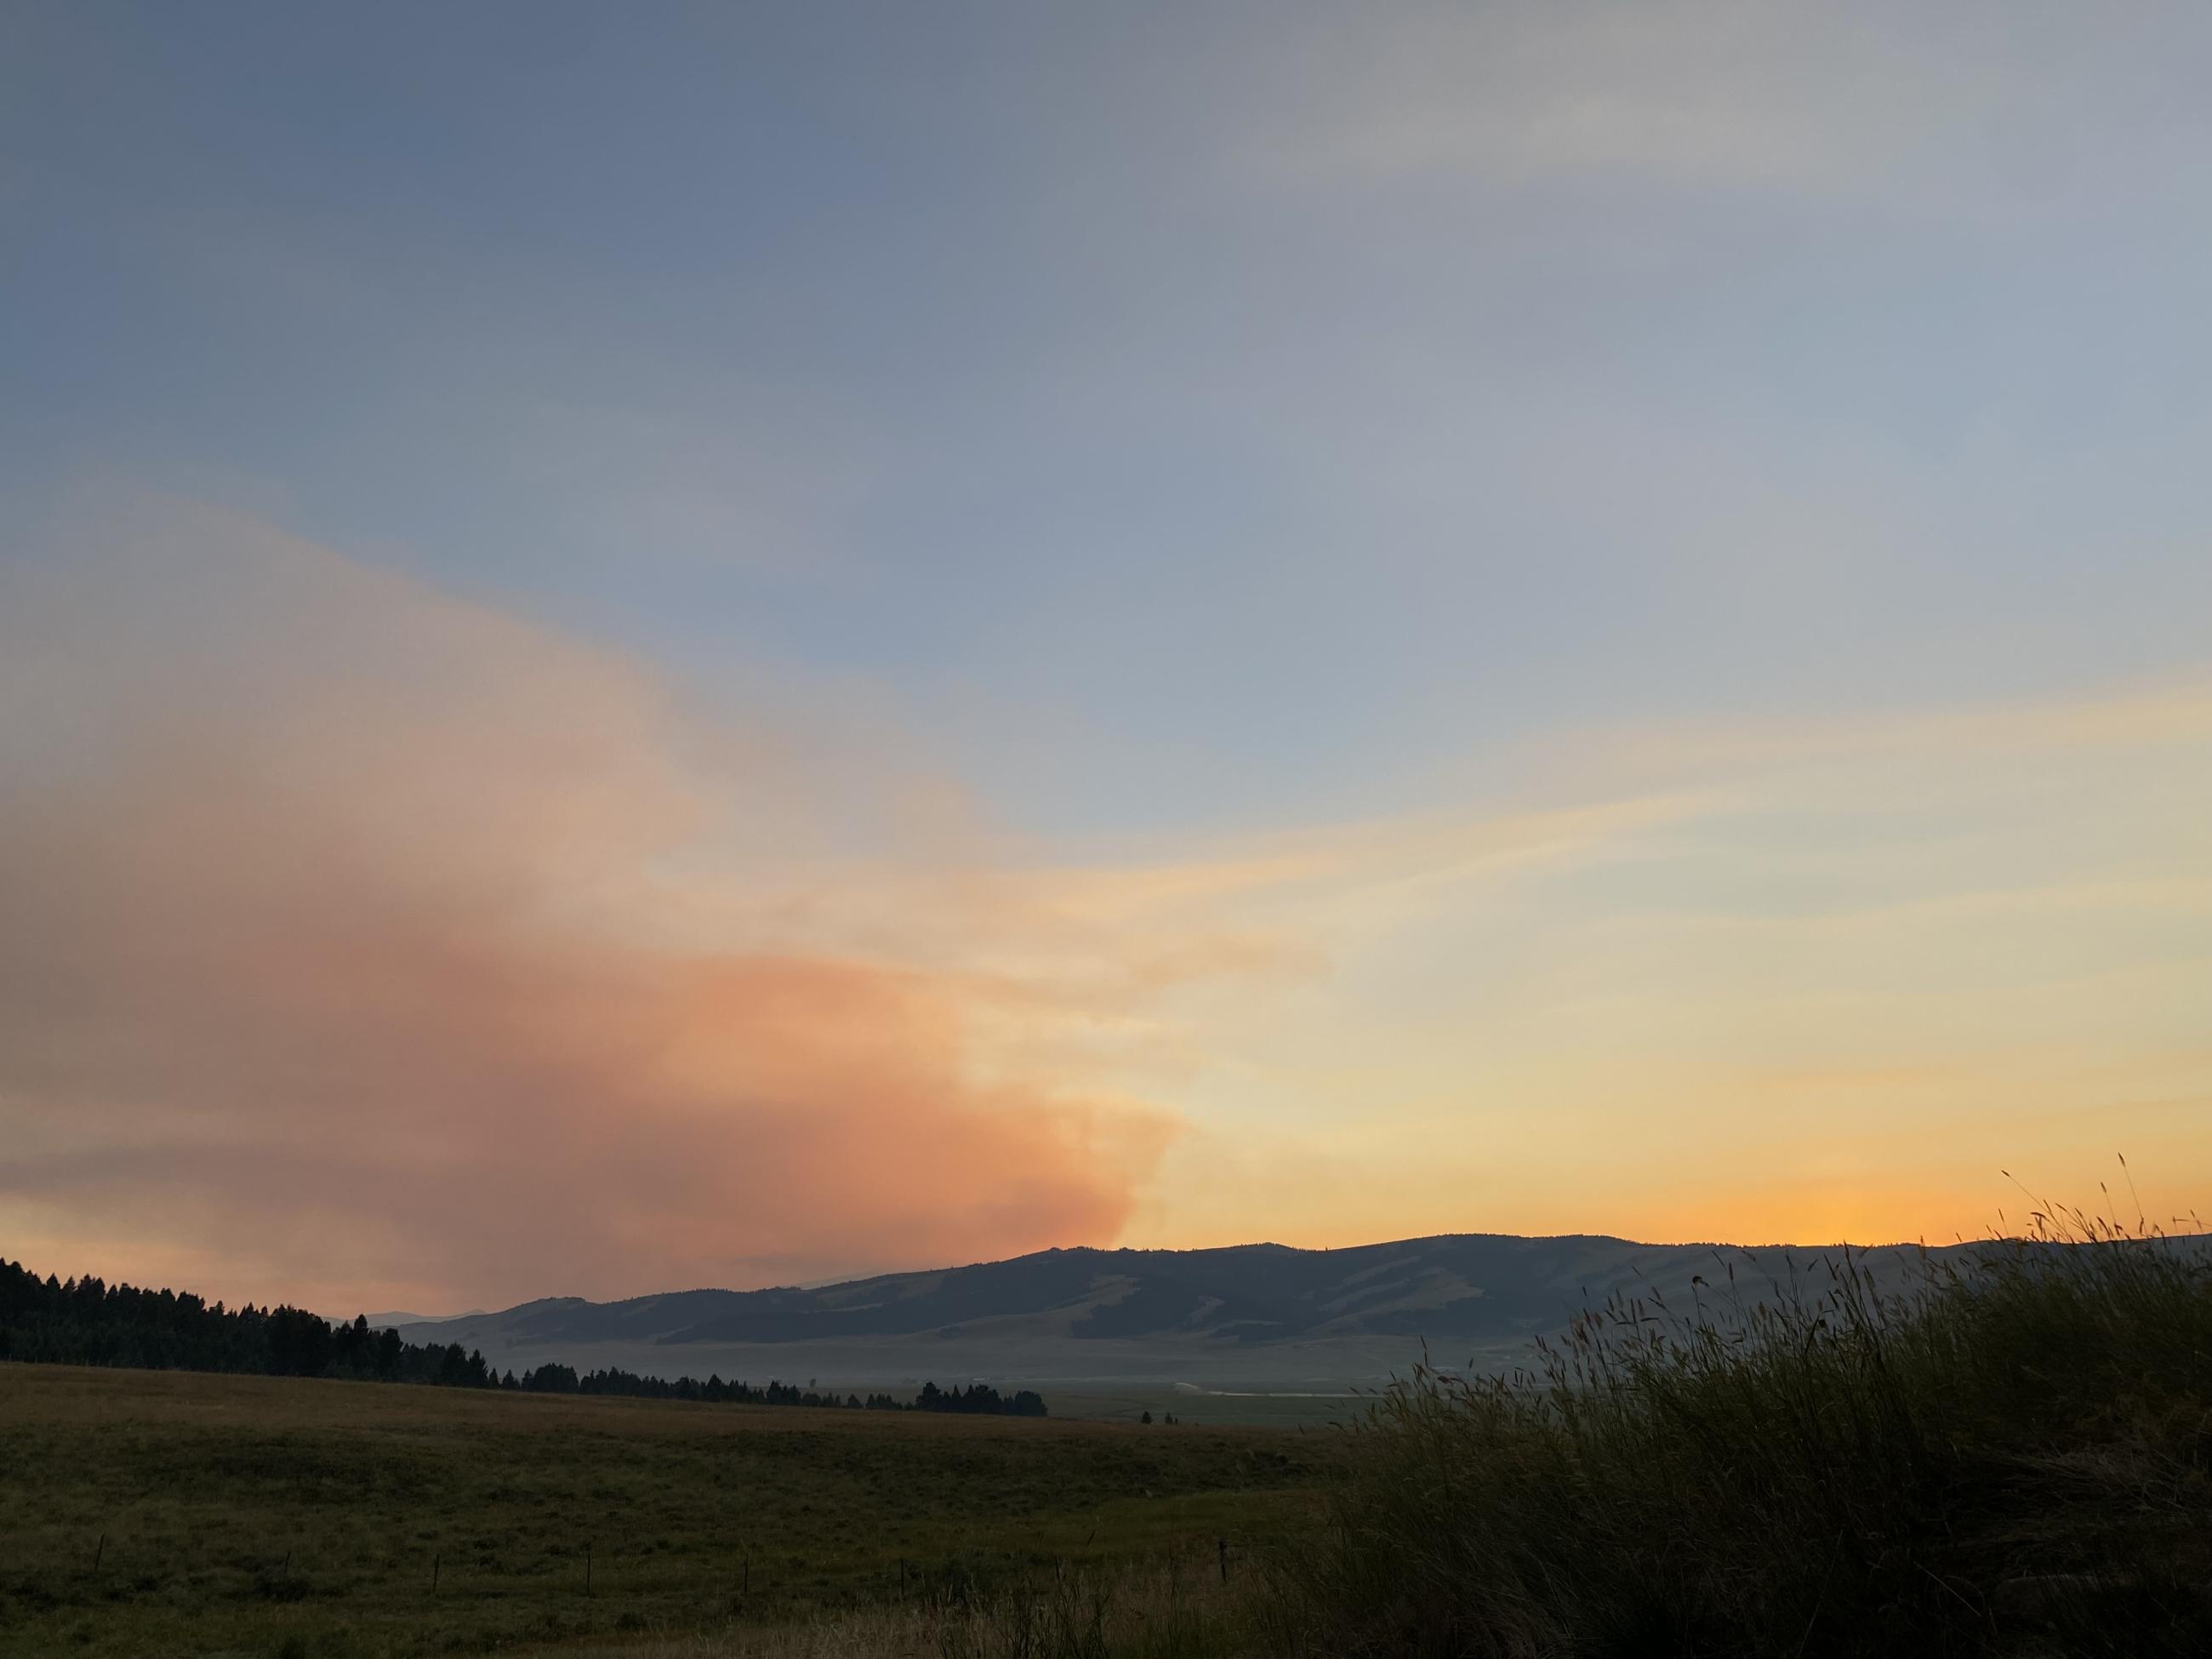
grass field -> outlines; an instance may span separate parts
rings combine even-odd
[[[1172,1413],[1179,1425],[1264,1428],[1313,1432],[1344,1427],[1365,1416],[1382,1395],[1382,1389],[1335,1393],[1194,1392],[1167,1385],[1134,1383],[1116,1389],[1094,1388],[1061,1390],[1050,1396],[1054,1414],[1068,1419],[1138,1425],[1148,1411],[1156,1424]]]
[[[501,1395],[392,1385],[0,1365],[0,1650],[7,1653],[320,1655],[427,1654],[708,1634],[821,1620],[838,1609],[897,1607],[1057,1569],[1106,1573],[1182,1562],[1212,1571],[1220,1537],[1247,1549],[1283,1535],[1317,1512],[1342,1455],[1340,1436],[1230,1427],[923,1416]]]
[[[1295,1580],[1306,1613],[1297,1637],[1315,1653],[1419,1659],[1886,1658],[1896,1655],[1990,1655],[2008,1659],[2198,1659],[2212,1651],[2212,1241],[2198,1231],[2178,1239],[2069,1212],[2035,1217],[2039,1233],[1942,1264],[1909,1297],[1886,1299],[1851,1261],[1831,1261],[1771,1302],[1745,1307],[1723,1279],[1688,1310],[1619,1297],[1547,1348],[1532,1376],[1484,1379],[1423,1374],[1382,1401],[1332,1520]]]
[[[344,1655],[508,1650],[570,1659],[1882,1659],[1895,1654],[2191,1659],[2212,1651],[2212,1239],[2140,1235],[2083,1218],[1945,1264],[1900,1299],[1840,1259],[1771,1297],[1741,1299],[1723,1279],[1686,1311],[1616,1297],[1513,1378],[1419,1372],[1375,1401],[1358,1431],[795,1411],[333,1382],[0,1366],[0,1653]],[[1083,1400],[1092,1411],[1146,1410],[1141,1393]]]

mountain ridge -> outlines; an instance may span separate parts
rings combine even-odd
[[[441,1333],[512,1346],[612,1343],[674,1349],[701,1344],[816,1344],[848,1340],[955,1341],[980,1335],[1083,1343],[1113,1338],[1219,1347],[1252,1347],[1353,1338],[1504,1340],[1559,1328],[1577,1309],[1622,1291],[1686,1304],[1735,1279],[1740,1296],[1753,1302],[1783,1291],[1773,1273],[1812,1271],[1847,1249],[1883,1287],[1902,1283],[1914,1266],[1972,1246],[1649,1244],[1604,1234],[1450,1233],[1314,1250],[1269,1242],[1185,1250],[1060,1246],[1000,1261],[882,1273],[810,1287],[696,1288],[598,1302],[578,1297],[542,1297],[492,1314],[438,1322]]]

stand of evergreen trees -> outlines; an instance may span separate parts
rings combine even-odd
[[[764,1389],[712,1376],[703,1382],[688,1376],[670,1381],[609,1367],[580,1376],[570,1366],[549,1363],[516,1378],[510,1371],[500,1378],[498,1386],[531,1392],[619,1395],[708,1402],[798,1406],[822,1408],[929,1411],[1042,1417],[1048,1413],[1044,1401],[1032,1390],[1019,1390],[1007,1396],[980,1382],[963,1389],[940,1390],[933,1382],[927,1382],[911,1403],[877,1392],[864,1400],[854,1394],[819,1393],[772,1380]]]
[[[1039,1395],[1025,1389],[1005,1396],[984,1384],[941,1391],[931,1382],[910,1404],[882,1394],[839,1396],[771,1381],[763,1389],[711,1376],[704,1383],[688,1376],[672,1381],[607,1368],[581,1376],[571,1366],[549,1363],[523,1374],[494,1374],[480,1352],[450,1345],[407,1343],[394,1328],[372,1329],[364,1316],[337,1326],[311,1312],[287,1306],[231,1308],[186,1293],[108,1285],[94,1275],[64,1281],[50,1274],[43,1279],[18,1263],[0,1259],[0,1361],[382,1381],[551,1393],[622,1395],[708,1402],[1045,1416],[1048,1409]]]
[[[371,1330],[365,1318],[337,1327],[313,1313],[286,1306],[227,1308],[190,1293],[106,1284],[94,1275],[63,1281],[51,1275],[42,1279],[17,1262],[0,1261],[0,1359],[160,1370],[335,1377],[477,1387],[490,1387],[495,1380],[482,1357],[459,1346],[405,1343],[393,1329]]]

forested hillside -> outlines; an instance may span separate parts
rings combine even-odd
[[[983,1383],[942,1390],[929,1382],[908,1402],[884,1395],[822,1394],[774,1381],[761,1388],[719,1377],[666,1379],[606,1367],[581,1375],[572,1366],[549,1362],[521,1374],[495,1372],[480,1352],[460,1345],[407,1342],[395,1328],[374,1329],[364,1316],[340,1324],[290,1306],[228,1308],[192,1293],[108,1284],[96,1276],[40,1278],[19,1262],[0,1261],[0,1361],[319,1377],[534,1392],[629,1395],[708,1402],[1043,1416],[1047,1409],[1040,1396],[1026,1389],[1006,1395]]]

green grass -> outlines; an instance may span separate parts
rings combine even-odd
[[[772,1625],[736,1626],[714,1635],[646,1638],[642,1643],[562,1649],[562,1659],[1218,1659],[1223,1654],[1271,1655],[1272,1626],[1265,1613],[1264,1583],[1240,1571],[1224,1584],[1217,1576],[1210,1553],[1182,1552],[1136,1568],[1077,1568],[1046,1574],[977,1596],[931,1597]]]
[[[1231,1586],[1158,1573],[1040,1577],[975,1598],[826,1626],[731,1632],[712,1646],[659,1650],[750,1659],[933,1654],[945,1659],[1289,1659],[1434,1656],[1436,1659],[1766,1659],[1770,1656],[2199,1656],[2212,1651],[2212,1282],[2205,1243],[2132,1236],[2077,1218],[2036,1242],[1999,1246],[1887,1306],[1847,1260],[1797,1271],[1737,1255],[1734,1273],[1780,1276],[1778,1302],[1736,1294],[1723,1260],[1692,1309],[1625,1300],[1581,1322],[1521,1376],[1463,1379],[1425,1369],[1384,1397],[1352,1443],[1348,1477],[1331,1494],[1328,1523],[1255,1552]]]
[[[13,1653],[331,1655],[423,1654],[808,1621],[838,1609],[950,1598],[964,1606],[1024,1576],[1211,1552],[1224,1534],[1249,1545],[1279,1537],[1310,1519],[1341,1450],[1341,1439],[1249,1431],[530,1397],[392,1385],[0,1365],[0,1651]]]
[[[1847,1262],[1796,1280],[1780,1307],[1747,1308],[1717,1265],[1709,1301],[1686,1310],[1625,1301],[1582,1322],[1527,1377],[1464,1381],[1425,1370],[1385,1400],[1326,1540],[1304,1553],[1281,1650],[1443,1656],[2200,1655],[2212,1651],[2212,1281],[2203,1243],[2133,1235],[2075,1216],[2036,1243],[1990,1247],[1977,1266],[1939,1276],[1904,1304],[1883,1307]]]
[[[1118,1388],[1055,1389],[1051,1396],[1053,1412],[1062,1418],[1137,1424],[1148,1411],[1155,1425],[1165,1427],[1165,1417],[1173,1414],[1176,1425],[1268,1427],[1314,1433],[1348,1425],[1364,1418],[1373,1403],[1373,1391],[1328,1393],[1197,1393],[1168,1385],[1137,1384]]]
[[[1385,1395],[1352,1433],[715,1407],[327,1382],[0,1367],[0,1652],[383,1655],[514,1649],[574,1659],[1645,1659],[1645,1656],[2193,1656],[2212,1652],[2212,1268],[2205,1242],[2136,1236],[2079,1218],[2037,1242],[1997,1246],[1887,1305],[1845,1260],[1785,1280],[1780,1302],[1735,1295],[1731,1283],[1780,1264],[1721,1260],[1690,1310],[1626,1300],[1581,1322],[1525,1376],[1467,1380],[1426,1369]]]

